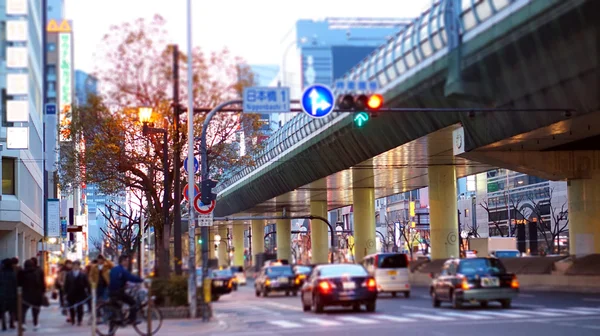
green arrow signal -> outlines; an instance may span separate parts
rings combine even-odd
[[[355,124],[359,127],[362,127],[366,124],[369,119],[369,114],[366,112],[359,112],[359,113],[355,115],[354,120]]]

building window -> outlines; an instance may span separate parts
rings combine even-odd
[[[56,44],[54,43],[48,43],[47,46],[47,50],[48,52],[52,52],[56,51]]]
[[[2,157],[2,194],[7,195],[15,195],[16,187],[15,189],[16,184],[15,175],[15,159],[8,157]]]
[[[47,65],[47,75],[54,75],[55,77],[56,73],[56,66],[54,65]]]

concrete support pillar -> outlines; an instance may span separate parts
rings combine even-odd
[[[328,263],[329,243],[328,234],[329,230],[327,225],[323,221],[316,219],[310,220],[310,231],[312,255],[311,262],[314,264]],[[328,215],[327,208],[327,201],[315,201],[311,200],[310,205],[310,214],[313,216],[319,216],[327,219]]]
[[[276,231],[277,253],[277,258],[291,261],[291,219],[277,219],[276,222]],[[278,215],[279,216],[283,215],[280,212]]]
[[[241,222],[236,221],[233,226],[232,235],[233,235],[232,240],[234,250],[233,261],[233,266],[244,266],[244,238],[245,225],[243,221]]]
[[[365,256],[376,252],[376,236],[374,181],[374,175],[373,171],[372,160],[369,160],[359,166],[352,168],[353,188],[353,203],[355,254],[354,259],[359,264]]]
[[[228,230],[227,226],[223,225],[218,227],[218,234],[220,237],[220,242],[217,248],[217,252],[218,262],[219,266],[228,266],[228,257],[227,252],[228,254],[227,238]]]
[[[456,174],[454,166],[449,165],[447,166],[429,166],[428,171],[429,200],[431,255],[432,259],[442,259],[454,257],[459,257],[458,211],[457,206],[457,193]]]
[[[572,180],[568,181],[567,192],[568,192],[569,242],[569,246],[570,254],[577,256],[600,253],[600,172],[594,172],[591,179]]]
[[[256,257],[257,254],[264,253],[264,232],[266,224],[266,220],[252,220],[251,225],[251,232],[252,240],[251,238],[252,256],[252,262],[253,266],[257,266],[257,262]]]

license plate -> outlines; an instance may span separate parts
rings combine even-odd
[[[499,282],[499,278],[495,277],[485,277],[481,279],[481,283],[482,287],[499,287],[500,283]]]
[[[388,271],[388,275],[392,276],[396,276],[397,275],[397,271]]]
[[[343,282],[342,285],[344,290],[354,290],[356,288],[356,284],[353,282]]]
[[[223,282],[221,281],[215,281],[215,286],[222,286],[223,284]]]
[[[289,278],[281,277],[277,279],[278,282],[283,284],[288,283],[288,279]]]

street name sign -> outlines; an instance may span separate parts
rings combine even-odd
[[[290,95],[290,91],[289,87],[246,87],[243,92],[243,113],[289,113],[291,109]]]

